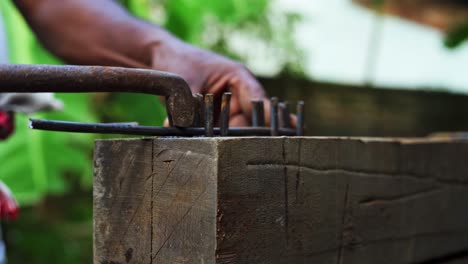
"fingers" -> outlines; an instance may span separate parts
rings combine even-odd
[[[264,106],[265,118],[265,122],[266,126],[270,126],[271,120],[270,111],[271,113],[271,104],[269,99],[264,99]],[[297,124],[297,118],[295,114],[290,114],[290,121],[292,128],[296,128]]]
[[[250,121],[246,116],[241,114],[236,114],[238,115],[231,116],[230,119],[229,123],[230,127],[243,127],[248,126],[250,125]]]
[[[297,116],[294,114],[290,114],[290,118],[292,127],[295,128],[297,127]]]
[[[262,86],[248,70],[244,69],[245,70],[238,71],[236,77],[232,78],[230,83],[233,96],[235,102],[231,105],[235,108],[231,108],[232,113],[231,118],[236,115],[240,113],[244,116],[243,121],[238,123],[246,124],[245,120],[248,120],[247,125],[251,124],[253,108],[252,104],[252,100],[263,100],[265,119],[265,125],[269,126],[271,121],[270,120],[271,105],[270,101],[267,97],[265,92]],[[292,127],[295,128],[297,124],[297,120],[295,115],[290,115],[290,122]]]

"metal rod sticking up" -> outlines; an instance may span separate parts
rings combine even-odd
[[[278,98],[276,97],[272,97],[270,101],[271,101],[270,120],[271,132],[271,136],[278,136],[279,134],[278,129],[279,131],[278,116]]]
[[[197,107],[196,109],[197,111],[195,115],[195,119],[194,126],[197,127],[203,127],[204,125],[205,114],[204,113],[204,98],[202,94],[198,93],[194,95],[194,97],[197,103]]]
[[[214,129],[213,121],[214,117],[213,113],[214,103],[213,98],[214,98],[213,94],[206,94],[204,99],[205,107],[205,136],[209,137],[213,137],[214,133]]]
[[[232,94],[233,93],[227,92],[223,94],[222,99],[221,107],[220,120],[220,135],[223,136],[228,136],[229,131],[229,127],[230,107],[230,102]]]
[[[252,100],[252,126],[255,127],[264,127],[265,125],[264,103],[263,101],[264,100]]]
[[[299,136],[304,136],[304,101],[299,101],[297,104],[297,111],[296,116],[297,116],[296,135]]]
[[[285,101],[286,102],[279,103],[279,127],[282,128],[292,128],[291,119],[289,108],[289,102]]]

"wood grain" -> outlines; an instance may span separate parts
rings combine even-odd
[[[159,139],[99,141],[96,146],[94,207],[95,211],[95,263],[362,263],[417,263],[468,250],[468,167],[468,142],[420,139],[292,138],[214,138],[208,139]]]

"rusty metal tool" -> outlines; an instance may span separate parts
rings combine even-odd
[[[49,92],[64,93],[103,92],[119,92],[142,93],[165,96],[168,115],[173,125],[180,127],[188,127],[193,126],[195,119],[195,112],[197,103],[188,85],[183,78],[177,75],[170,73],[151,70],[111,67],[89,66],[63,66],[41,65],[26,65],[2,64],[0,67],[0,93],[12,92],[19,93]]]
[[[209,136],[293,136],[297,133],[303,133],[303,124],[298,124],[298,131],[286,126],[278,127],[278,98],[272,98],[271,128],[265,127],[263,107],[263,101],[254,102],[253,119],[254,127],[230,128],[229,121],[231,93],[225,93],[222,98],[220,121],[220,127],[214,127],[214,95],[208,94],[204,97],[200,94],[193,95],[184,79],[177,75],[169,73],[150,70],[92,66],[59,66],[37,65],[0,65],[0,93],[12,92],[19,93],[35,93],[46,92],[69,93],[96,92],[118,92],[141,93],[164,96],[166,100],[166,107],[171,127],[157,127],[141,126],[136,123],[81,123],[73,122],[30,119],[30,128],[43,130],[88,133],[100,133],[163,136]],[[285,116],[286,112],[283,108],[283,121],[290,118]]]

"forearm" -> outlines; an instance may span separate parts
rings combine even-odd
[[[118,66],[148,68],[153,67],[152,56],[155,47],[167,41],[173,41],[174,37],[159,27],[140,20],[130,15],[123,8],[113,1],[109,0],[15,0],[15,3],[43,45],[53,53],[68,63],[77,64]]]

